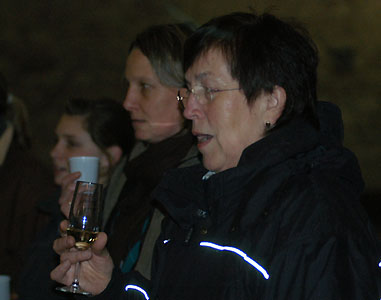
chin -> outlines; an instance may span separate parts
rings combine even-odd
[[[54,180],[55,184],[60,185],[62,184],[62,181],[64,177],[68,174],[70,173],[60,173],[58,174],[55,176],[54,175]]]
[[[203,160],[203,164],[204,166],[207,170],[215,172],[219,172],[220,170],[220,169],[217,163],[214,161],[210,159],[208,159],[204,157]]]
[[[238,163],[232,163],[231,160],[229,164],[228,162],[225,158],[220,160],[216,159],[218,157],[211,155],[212,157],[210,158],[203,156],[203,164],[206,169],[210,171],[216,172],[216,173],[224,171],[228,169],[236,167]]]
[[[135,130],[135,136],[136,140],[142,141],[144,142],[148,142],[149,144],[150,140],[150,136],[145,132],[137,130],[136,132]]]
[[[54,179],[55,184],[57,185],[61,185],[62,183],[62,177],[57,178],[56,176]]]

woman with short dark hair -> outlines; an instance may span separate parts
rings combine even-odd
[[[99,298],[130,299],[258,299],[274,300],[287,299],[380,299],[380,251],[377,239],[359,200],[364,185],[356,157],[342,145],[341,119],[340,112],[334,105],[316,101],[316,83],[317,51],[310,38],[296,27],[269,14],[234,13],[213,19],[198,29],[185,44],[185,71],[186,89],[180,89],[177,99],[183,103],[185,117],[192,121],[192,133],[197,137],[197,146],[203,157],[203,164],[169,171],[154,192],[154,197],[168,212],[156,245],[152,278],[150,282],[145,281],[136,274],[121,275],[116,272],[111,276],[107,253],[103,248],[105,236],[101,236],[90,253],[76,256],[72,253],[63,254],[60,259],[84,260],[92,266],[97,279],[108,285]],[[56,270],[56,275],[65,276],[70,264],[66,263]],[[60,240],[62,247],[68,241]]]
[[[55,180],[57,184],[61,184],[62,177],[69,174],[68,165],[68,159],[72,156],[96,156],[100,157],[100,183],[107,184],[113,169],[124,156],[128,156],[134,145],[134,134],[129,115],[125,110],[120,102],[112,99],[105,98],[93,99],[75,98],[67,101],[65,104],[64,112],[57,125],[56,132],[56,143],[50,153],[55,167]],[[87,145],[79,140],[78,136],[79,132],[85,133],[89,137]],[[78,130],[74,132],[70,130],[73,124]],[[88,151],[90,142],[93,150]]]

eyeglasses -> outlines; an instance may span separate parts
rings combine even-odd
[[[177,99],[182,109],[185,109],[186,103],[191,94],[193,94],[196,100],[201,104],[206,104],[212,102],[215,96],[215,93],[223,92],[228,91],[240,90],[240,88],[218,89],[205,88],[205,87],[200,86],[190,89],[187,88],[185,91],[179,90],[178,91]]]

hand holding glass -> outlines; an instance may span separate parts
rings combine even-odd
[[[103,208],[102,193],[102,185],[100,184],[81,181],[77,181],[69,216],[69,225],[67,229],[67,234],[73,236],[75,239],[75,248],[79,250],[87,250],[96,239],[102,223]],[[91,293],[85,291],[80,287],[79,282],[80,263],[78,262],[75,267],[74,281],[71,286],[67,286],[56,288],[61,291],[86,295],[91,295]]]

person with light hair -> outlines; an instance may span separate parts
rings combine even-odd
[[[25,102],[9,92],[5,77],[0,74],[0,206],[0,226],[5,234],[4,239],[0,246],[0,268],[1,274],[11,275],[11,290],[14,294],[19,275],[27,254],[26,250],[39,230],[48,222],[47,216],[38,212],[37,205],[39,201],[51,195],[54,191],[54,186],[49,170],[31,151],[31,138],[29,132],[28,114]]]

